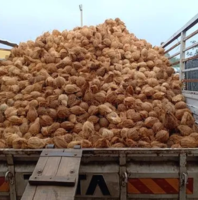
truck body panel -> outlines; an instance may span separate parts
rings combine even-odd
[[[119,149],[83,149],[75,198],[77,200],[104,200],[145,200],[143,199],[152,200],[158,199],[169,200],[198,200],[198,149],[127,149],[123,148]],[[33,172],[43,150],[26,150],[0,149],[0,200],[18,200],[22,198],[30,177]],[[180,50],[173,55],[181,55],[178,62],[180,65],[180,78],[184,83],[182,92],[186,99],[188,106],[193,113],[198,123],[198,94],[197,87],[189,87],[188,82],[198,82],[195,76],[192,81],[186,73],[194,71],[198,71],[198,66],[186,67],[186,63],[191,60],[198,58],[198,56],[193,56],[189,58],[185,58],[185,52],[191,48],[198,46],[198,43],[190,47],[186,47],[186,41],[198,33],[198,30],[187,36],[186,32],[198,22],[198,14],[182,28],[176,33],[165,43],[161,46],[167,49],[166,53],[170,51],[176,47],[180,46]],[[172,43],[180,37],[180,41],[175,44]],[[51,151],[57,152],[56,148]],[[173,67],[176,64],[172,63]],[[171,54],[169,58],[173,57]]]
[[[198,159],[198,149],[83,149],[77,190],[75,199],[102,199],[116,199],[128,199],[130,200],[141,199],[198,199],[198,173],[197,161]],[[13,159],[13,177],[9,182],[10,190],[0,191],[0,199],[9,200],[14,200],[8,195],[15,192],[17,199],[21,199],[26,186],[40,156],[42,150],[15,150],[5,149],[0,151],[0,180],[4,178],[7,171],[10,171],[10,164],[8,164],[8,157]],[[56,149],[52,149],[52,151],[56,151]]]

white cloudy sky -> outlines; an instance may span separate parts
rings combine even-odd
[[[124,21],[129,31],[134,33],[138,38],[142,38],[155,45],[160,45],[161,41],[165,41],[195,15],[198,13],[198,0],[70,0],[0,0],[0,39],[4,39],[18,44],[21,41],[33,40],[44,32],[53,30],[54,29],[62,30],[67,29],[71,29],[80,25],[80,17],[79,4],[83,4],[84,14],[84,25],[96,25],[103,22],[108,18],[114,18],[118,17]]]

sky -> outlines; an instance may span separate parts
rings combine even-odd
[[[107,19],[112,18],[112,19],[119,18],[126,23],[127,29],[141,39],[145,39],[153,45],[159,45],[169,39],[173,34],[198,13],[198,0],[70,0],[0,0],[0,39],[9,41],[15,43],[24,42],[28,40],[34,40],[40,35],[47,31],[52,31],[53,29],[57,29],[61,31],[66,29],[70,30],[77,26],[80,26],[80,17],[79,4],[83,4],[83,25],[96,25],[102,23]]]

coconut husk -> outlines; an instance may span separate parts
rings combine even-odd
[[[70,113],[69,109],[65,106],[59,106],[57,110],[57,117],[60,119],[64,119],[68,117],[69,117]]]
[[[184,101],[185,100],[183,95],[181,94],[179,94],[175,96],[172,98],[172,101],[175,103],[182,101]]]
[[[197,141],[198,141],[198,133],[196,132],[191,133],[189,136],[192,137]]]
[[[125,144],[127,147],[134,148],[138,146],[137,142],[131,139],[126,138]]]
[[[53,120],[50,116],[46,115],[42,115],[44,116],[40,116],[40,123],[41,127],[49,126],[52,125],[53,121]]]
[[[13,107],[7,107],[7,108],[4,112],[5,117],[8,118],[12,116],[16,116],[17,114],[17,110]]]
[[[48,115],[54,120],[58,119],[57,118],[57,111],[54,109],[51,108],[47,110]]]
[[[92,143],[88,140],[84,140],[86,139],[82,140],[81,145],[82,148],[91,148],[92,147]]]
[[[30,125],[28,132],[29,132],[34,136],[40,132],[40,127],[41,129],[40,124],[40,118],[38,118],[31,124]]]
[[[82,127],[83,135],[84,138],[87,139],[93,134],[94,134],[95,130],[94,131],[94,126],[92,122],[86,121],[83,125]]]
[[[74,128],[74,124],[72,122],[66,121],[64,122],[62,122],[60,126],[62,128],[63,128],[68,131],[72,130]]]
[[[28,148],[33,149],[40,149],[44,148],[46,144],[45,145],[45,140],[41,139],[37,137],[32,137],[28,139],[27,144]]]
[[[109,140],[105,139],[106,138],[102,138],[98,140],[92,145],[96,148],[106,148],[110,147],[110,143]]]
[[[156,133],[159,131],[160,131],[164,129],[164,125],[160,122],[157,122],[153,124],[152,128],[155,134]]]
[[[27,122],[23,122],[20,127],[19,126],[20,131],[23,135],[28,132],[29,126]]]
[[[169,138],[169,134],[168,131],[162,130],[160,131],[158,131],[155,136],[155,139],[160,142],[165,143],[167,142]]]
[[[17,138],[15,139],[14,139],[12,143],[12,147],[15,149],[27,149],[28,148],[27,141],[25,138]]]
[[[170,147],[173,148],[182,148],[180,144],[174,144]]]
[[[177,102],[175,105],[175,109],[183,109],[187,108],[187,106],[185,102],[181,101]]]
[[[198,143],[196,139],[192,137],[188,136],[186,136],[182,138],[180,142],[181,147],[184,148],[196,148],[198,145]]]
[[[6,148],[7,146],[5,140],[1,139],[0,140],[0,148]]]
[[[177,128],[178,124],[178,120],[177,119],[173,114],[174,113],[168,112],[166,112],[165,115],[164,123],[163,123],[165,128],[167,128],[169,130],[175,130]]]
[[[97,115],[99,111],[99,108],[97,106],[91,105],[88,110],[88,113],[91,115]]]
[[[62,136],[58,136],[54,137],[53,141],[56,148],[67,148],[68,143],[66,142],[65,137],[64,135],[60,135]]]
[[[193,131],[193,129],[186,125],[180,125],[177,127],[180,132],[180,133],[182,136],[186,136],[190,135]]]
[[[21,118],[17,116],[12,116],[7,119],[14,125],[21,125],[23,122],[22,118]]]
[[[191,114],[188,112],[184,112],[183,117],[182,115],[181,123],[182,125],[186,125],[190,127],[191,127],[195,124],[195,120],[192,115],[193,114]]]
[[[112,111],[112,110],[108,105],[102,104],[98,106],[98,110],[100,114],[105,116],[106,115],[113,112]]]
[[[133,128],[128,129],[127,134],[127,138],[131,139],[135,141],[138,141],[140,139],[140,135],[138,130],[139,129],[135,127]]]
[[[154,127],[152,126],[159,121],[157,118],[153,117],[150,117],[146,118],[144,123],[146,127],[150,128]]]
[[[117,113],[116,112],[112,112],[108,114],[107,113],[106,117],[109,122],[113,124],[117,124],[121,122],[121,120]]]
[[[156,141],[152,141],[151,144],[151,148],[167,148],[167,145],[163,143]]]
[[[111,144],[111,148],[123,148],[127,146],[125,144],[120,142],[121,143],[116,143],[112,145]]]
[[[81,146],[82,142],[82,141],[74,141],[70,142],[67,146],[67,148],[74,148],[74,146],[79,145]]]
[[[70,108],[70,112],[73,114],[77,115],[81,115],[87,112],[82,108],[79,106],[74,106]]]
[[[72,134],[68,134],[64,135],[64,138],[67,143],[70,143],[73,139],[74,138]]]
[[[138,147],[143,148],[151,148],[151,146],[149,142],[143,141],[141,140],[137,142],[138,146]]]
[[[143,141],[145,141],[150,142],[150,141],[154,140],[154,133],[152,129],[149,129],[145,127],[141,127],[139,130],[140,135],[140,139]]]
[[[67,131],[66,130],[62,128],[58,128],[54,133],[53,135],[56,136],[61,136],[67,134]]]

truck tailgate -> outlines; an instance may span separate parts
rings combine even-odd
[[[198,156],[198,149],[83,149],[82,159],[81,161],[78,185],[75,199],[79,200],[82,199],[109,199],[114,200],[123,199],[129,199],[133,200],[138,199],[178,199],[182,200],[187,199],[198,199],[198,190],[195,189],[198,187],[198,166],[197,162]],[[29,178],[33,171],[39,158],[40,154],[43,150],[18,150],[0,149],[0,200],[7,200],[20,199],[28,182]],[[5,181],[4,176],[7,171],[11,171],[8,177],[9,183]],[[9,162],[11,158],[13,160],[13,164]]]

